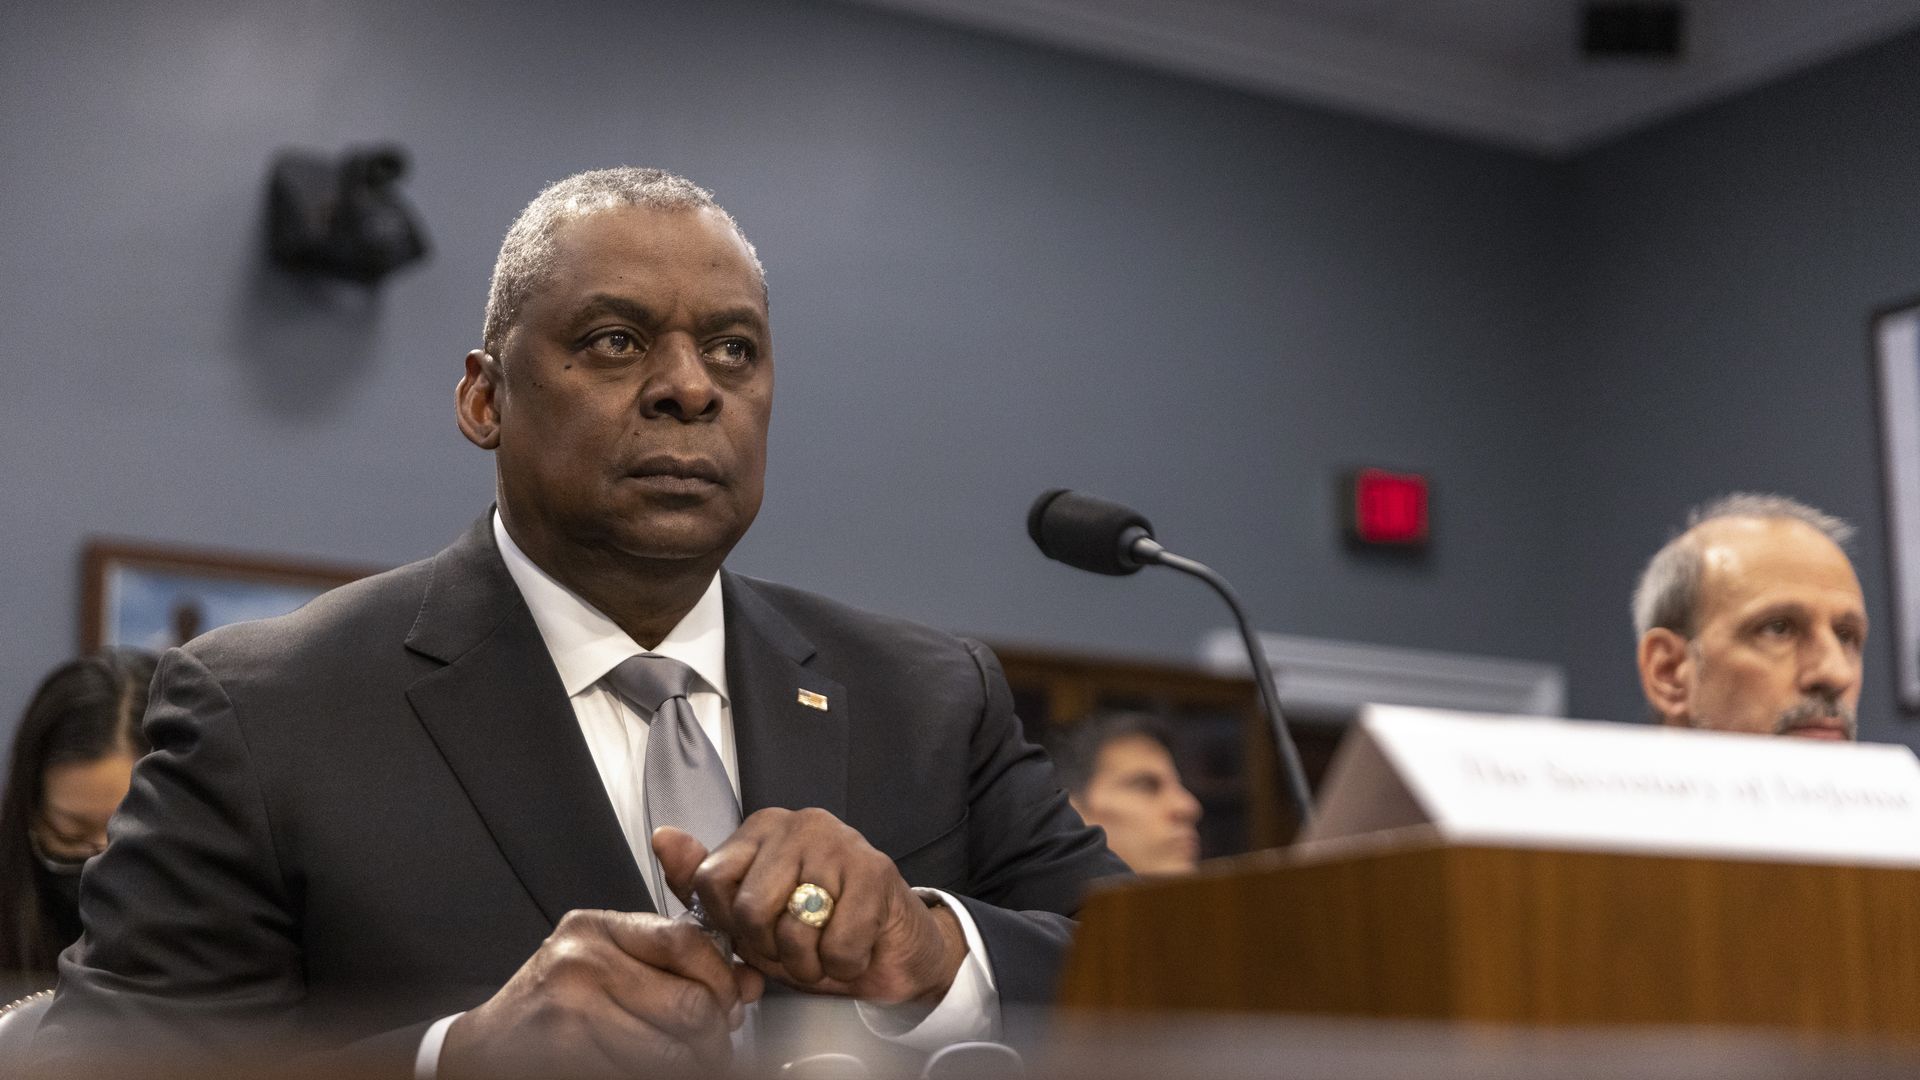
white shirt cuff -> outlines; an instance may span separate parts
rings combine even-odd
[[[915,895],[937,901],[953,913],[962,930],[969,951],[944,998],[928,1013],[913,1005],[888,1006],[858,1001],[857,1009],[864,1024],[875,1036],[927,1053],[958,1042],[997,1040],[1000,1026],[1000,1014],[996,983],[983,941],[974,920],[963,904],[942,890],[915,887]]]
[[[969,950],[948,991],[939,1004],[924,1014],[915,1006],[887,1006],[858,1001],[857,1008],[864,1025],[877,1037],[928,1053],[958,1042],[996,1040],[1000,1025],[997,985],[979,929],[964,905],[940,889],[915,888],[916,895],[937,900],[955,915]],[[443,1017],[426,1029],[413,1064],[415,1080],[436,1080],[439,1059],[449,1027],[464,1013]]]
[[[465,1013],[456,1013],[434,1022],[425,1032],[416,1055],[413,1073],[415,1080],[436,1080],[439,1059],[448,1030],[454,1021]]]

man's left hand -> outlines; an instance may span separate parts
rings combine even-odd
[[[710,853],[691,834],[666,826],[655,830],[651,841],[671,888],[687,904],[697,894],[711,926],[728,934],[740,959],[774,979],[803,991],[847,996],[887,1004],[913,1002],[932,1007],[944,997],[968,951],[958,919],[944,907],[931,907],[908,887],[890,858],[869,845],[861,834],[824,810],[767,808],[750,815],[733,834]],[[817,929],[802,922],[786,909],[790,897],[800,883],[815,883],[835,901],[826,925]]]

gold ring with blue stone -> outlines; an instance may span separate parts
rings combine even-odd
[[[815,884],[803,882],[794,889],[787,902],[787,911],[801,922],[816,929],[824,927],[830,919],[835,901],[826,890]]]

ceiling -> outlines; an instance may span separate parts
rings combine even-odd
[[[850,0],[865,6],[912,14],[1207,80],[1279,98],[1309,102],[1552,156],[1569,155],[1692,107],[1732,95],[1920,25],[1920,0],[1686,0],[1686,57],[1672,62],[1636,60],[1586,61],[1579,54],[1580,0]]]

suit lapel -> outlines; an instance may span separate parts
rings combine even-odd
[[[744,814],[766,807],[821,808],[844,820],[846,815],[850,701],[843,685],[806,666],[814,653],[813,646],[745,579],[723,571],[723,597],[726,614],[726,661]],[[801,702],[802,691],[810,693],[822,709]]]
[[[407,647],[447,663],[408,688],[410,702],[506,859],[542,911],[553,921],[577,907],[651,912],[655,909],[539,631],[494,546],[489,515],[435,560],[432,579]]]

